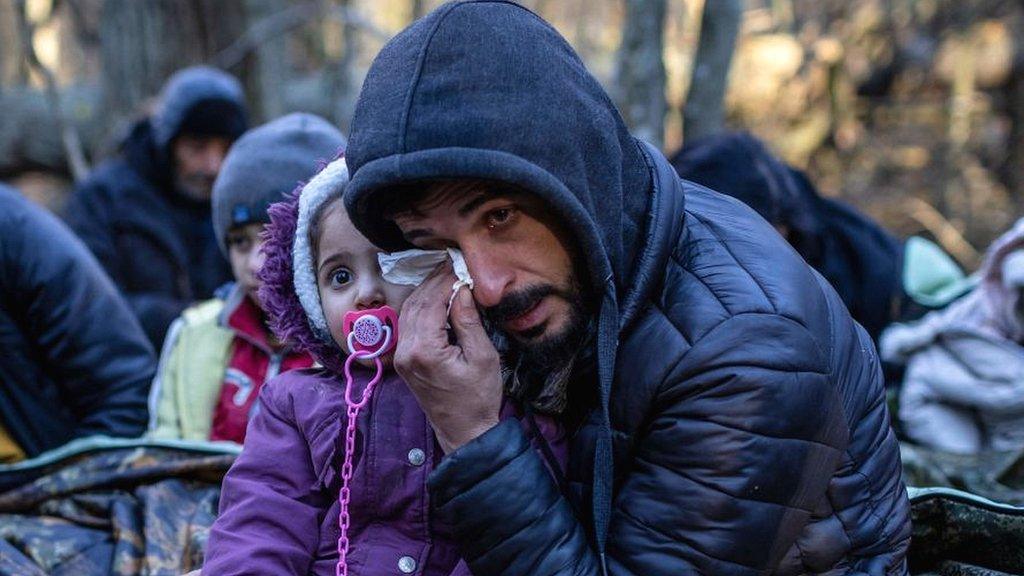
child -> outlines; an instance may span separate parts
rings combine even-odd
[[[397,311],[413,288],[385,283],[380,274],[377,249],[351,225],[340,196],[349,177],[342,158],[324,168],[292,201],[272,207],[261,295],[278,333],[311,352],[324,368],[295,371],[279,376],[264,387],[260,400],[262,407],[250,423],[247,445],[223,482],[219,517],[210,534],[204,574],[351,574],[355,575],[414,574],[449,576],[471,574],[459,557],[453,533],[431,514],[427,494],[427,477],[443,456],[429,424],[408,387],[390,367],[390,353],[379,366],[366,359],[352,365],[353,402],[366,397],[367,384],[380,368],[383,376],[355,421],[354,443],[345,438],[352,406],[346,404],[347,313],[387,307]],[[537,418],[524,424],[555,470],[564,465],[564,439],[553,422]],[[354,465],[349,491],[347,545],[339,540],[341,475],[346,455]],[[502,410],[503,418],[515,413],[510,403]],[[339,547],[347,551],[345,564],[339,563]]]
[[[345,144],[342,134],[325,120],[309,114],[292,114],[245,133],[233,146],[214,185],[212,200],[214,231],[223,253],[230,261],[235,283],[221,290],[223,296],[192,306],[173,324],[166,339],[158,371],[150,396],[150,434],[156,437],[243,442],[248,421],[263,383],[283,371],[311,366],[314,362],[307,352],[293,350],[273,336],[267,327],[266,317],[255,296],[260,283],[255,274],[262,263],[260,234],[268,221],[268,206],[285,198],[299,182],[307,180],[316,173],[318,159],[335,157]]]

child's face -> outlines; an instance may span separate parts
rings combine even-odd
[[[231,269],[235,279],[241,289],[258,305],[257,292],[260,284],[257,275],[265,260],[265,256],[262,251],[262,243],[260,237],[265,225],[258,223],[254,223],[233,228],[228,232],[226,241]]]
[[[377,256],[381,251],[358,232],[349,219],[342,202],[336,201],[325,208],[320,218],[316,270],[320,299],[332,338],[347,353],[347,347],[343,327],[343,319],[346,312],[389,306],[397,312],[414,287],[390,284],[383,280],[380,271]],[[390,362],[392,353],[382,358],[385,362]],[[365,365],[372,365],[372,361],[359,361]]]

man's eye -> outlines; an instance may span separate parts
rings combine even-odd
[[[338,287],[343,286],[348,283],[352,280],[351,272],[346,269],[341,269],[334,271],[331,277],[331,282],[332,286]]]
[[[488,212],[486,216],[487,226],[492,229],[506,225],[513,219],[515,212],[515,208],[500,208]]]

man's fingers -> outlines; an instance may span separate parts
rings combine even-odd
[[[461,287],[452,305],[451,316],[451,324],[456,336],[459,345],[468,356],[482,350],[493,349],[493,345],[487,335],[470,291],[467,287]]]
[[[403,305],[399,317],[400,334],[420,334],[443,335],[447,320],[445,316],[448,296],[450,292],[450,286],[456,279],[450,265],[442,264],[419,286],[412,292]]]

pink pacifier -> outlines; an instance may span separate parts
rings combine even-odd
[[[343,326],[349,353],[362,359],[369,359],[378,357],[392,350],[397,342],[397,327],[398,321],[396,312],[387,305],[380,308],[346,312],[343,321]]]
[[[339,526],[340,534],[337,546],[339,560],[336,566],[336,576],[348,576],[347,558],[350,544],[348,534],[350,522],[349,511],[351,478],[354,471],[354,457],[357,422],[360,412],[368,403],[376,386],[381,380],[383,373],[383,364],[380,357],[396,347],[398,318],[396,312],[387,305],[379,308],[347,312],[343,319],[343,329],[349,354],[343,368],[346,379],[345,394],[347,423],[345,433],[345,449],[341,470],[341,489],[339,495]],[[352,362],[358,359],[372,359],[375,365],[375,374],[366,385],[361,398],[357,400],[352,397],[355,386],[350,369]]]

